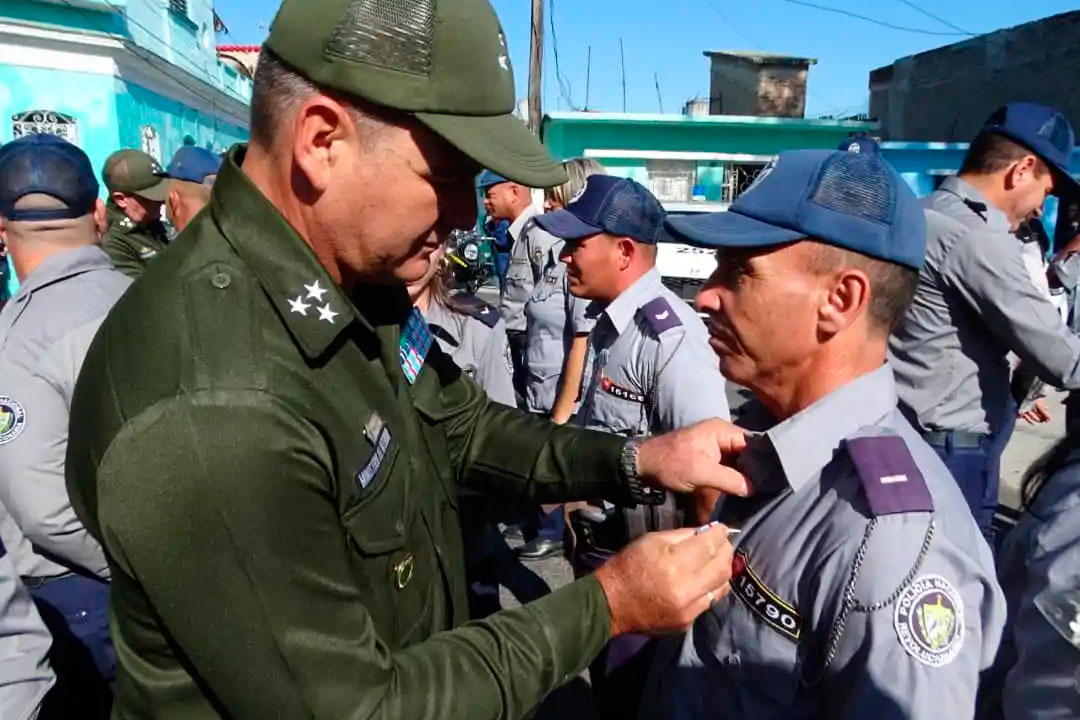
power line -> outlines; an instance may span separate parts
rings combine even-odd
[[[943,18],[938,16],[908,0],[898,0],[903,4],[932,19],[948,27],[966,35],[973,36],[977,34],[968,31]]]
[[[962,32],[948,32],[934,31],[897,25],[892,23],[838,8],[826,6],[803,0],[783,0],[786,2],[846,16],[895,30],[935,36],[947,36],[970,35],[970,33]]]
[[[562,73],[560,65],[560,57],[554,17],[555,12],[554,5],[554,0],[548,0],[549,25],[551,30],[553,54],[554,58],[556,79],[558,83],[561,97],[567,104],[570,110],[575,111],[579,109],[574,103],[572,99],[572,86],[568,78]]]

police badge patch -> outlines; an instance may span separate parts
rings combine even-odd
[[[958,593],[948,580],[938,575],[925,575],[916,579],[905,589],[896,603],[894,618],[894,627],[901,645],[907,653],[923,664],[934,667],[943,667],[954,659],[962,647],[964,632],[963,605]]]
[[[0,395],[0,445],[13,441],[21,434],[25,426],[25,412],[22,406],[15,400],[5,395]]]

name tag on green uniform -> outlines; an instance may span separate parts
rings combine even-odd
[[[371,456],[361,468],[357,470],[354,477],[357,490],[362,492],[367,489],[377,474],[388,453],[392,439],[392,435],[388,426],[377,414],[373,414],[365,427],[365,434],[375,447]]]

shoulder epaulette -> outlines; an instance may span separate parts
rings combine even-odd
[[[488,327],[493,328],[498,322],[500,318],[500,314],[497,309],[474,295],[463,292],[459,292],[453,296],[454,305],[464,313],[480,321]]]
[[[658,336],[668,330],[682,325],[682,321],[665,297],[658,297],[642,306],[638,311],[652,330]]]
[[[847,452],[859,476],[873,516],[915,512],[932,512],[934,508],[932,499],[924,477],[917,465],[904,439],[897,435],[875,436],[850,438],[845,441]]]

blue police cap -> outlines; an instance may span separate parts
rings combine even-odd
[[[167,169],[168,176],[174,179],[201,184],[205,182],[208,177],[219,173],[222,163],[222,158],[207,150],[191,146],[183,146],[175,153]]]
[[[846,152],[859,153],[869,153],[876,154],[880,152],[880,147],[876,140],[865,134],[857,134],[844,139],[838,146],[838,150]]]
[[[28,135],[0,147],[0,215],[12,221],[34,221],[78,218],[93,210],[98,195],[99,185],[88,157],[80,148],[57,136],[46,134]],[[51,196],[62,202],[66,207],[45,209],[14,209],[18,200],[29,194],[43,194]]]
[[[638,242],[655,245],[660,234],[665,214],[660,202],[644,187],[632,180],[599,174],[588,177],[584,189],[562,209],[537,216],[536,221],[541,227],[554,236],[565,239],[578,239],[602,233],[631,238]]]
[[[1027,102],[1011,102],[997,109],[988,119],[980,133],[995,133],[1003,135],[1025,146],[1050,166],[1059,181],[1055,182],[1054,195],[1073,194],[1080,190],[1080,186],[1070,173],[1069,166],[1075,143],[1074,131],[1066,118],[1058,110],[1038,104]]]
[[[918,269],[923,265],[926,241],[926,228],[923,208],[909,187],[880,155],[822,150],[798,150],[781,153],[775,162],[761,172],[753,184],[724,212],[667,219],[665,229],[677,240],[704,247],[757,247],[777,245],[810,238],[876,258]]]
[[[507,178],[493,171],[484,169],[477,178],[477,188],[483,190],[489,187],[503,183],[508,182]]]

